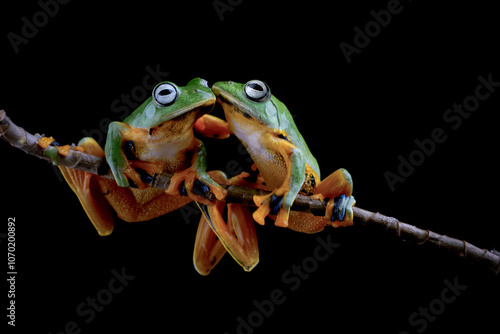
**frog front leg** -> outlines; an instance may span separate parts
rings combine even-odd
[[[155,173],[160,174],[163,170],[161,163],[154,163],[137,160],[129,160],[124,148],[125,143],[130,142],[138,135],[145,135],[140,132],[145,132],[148,130],[142,129],[135,129],[126,123],[118,122],[113,122],[109,125],[105,148],[106,159],[115,179],[117,184],[121,187],[126,187],[130,186],[129,179],[136,185],[138,189],[143,189],[147,188],[146,183],[142,180],[141,175],[135,170],[138,168],[151,174]]]
[[[294,201],[304,182],[306,163],[302,151],[287,140],[275,136],[271,134],[267,134],[266,142],[268,150],[276,152],[282,156],[286,169],[286,173],[283,184],[275,190],[274,188],[270,194],[261,196],[254,196],[254,202],[258,208],[253,214],[253,219],[263,226],[266,215],[277,215],[275,222],[275,226],[288,227],[288,220],[290,209]],[[268,168],[273,166],[271,165],[265,167]]]
[[[352,194],[353,184],[351,176],[347,170],[341,168],[336,171],[320,182],[314,190],[314,195],[312,196],[319,199],[322,201],[328,199],[326,210],[325,218],[332,222],[332,226],[337,227],[353,225],[353,212],[352,208],[356,202]]]
[[[192,150],[194,152],[191,162],[191,166],[184,170],[173,175],[166,193],[170,195],[186,195],[198,202],[208,205],[213,203],[204,196],[209,192],[212,192],[218,200],[222,200],[227,195],[227,190],[223,188],[208,175],[206,171],[207,166],[206,151],[204,144],[199,139],[194,139],[193,143],[194,147]]]

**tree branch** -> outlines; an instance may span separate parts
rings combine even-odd
[[[414,226],[401,222],[395,218],[385,216],[379,213],[374,213],[354,206],[353,211],[358,223],[367,224],[376,224],[394,231],[398,237],[419,245],[426,244],[432,244],[449,251],[455,255],[473,262],[477,262],[497,274],[500,274],[500,252],[492,250],[481,249],[463,240],[456,239],[427,230],[423,230]],[[44,136],[38,134],[32,135],[13,123],[6,114],[4,110],[0,110],[0,137],[15,147],[22,150],[26,153],[62,166],[83,170],[110,179],[114,179],[112,174],[105,160],[70,148],[66,156],[58,155],[56,162],[37,142]],[[254,206],[253,196],[257,194],[264,194],[262,190],[233,186],[227,186],[228,193],[226,198],[227,202],[237,203]],[[298,195],[291,210],[308,212],[322,217],[325,213],[325,206],[319,201],[303,195]],[[164,173],[155,176],[151,186],[167,190],[172,174]],[[209,198],[214,199],[213,194],[208,194]]]

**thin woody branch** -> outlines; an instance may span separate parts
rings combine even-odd
[[[0,110],[0,137],[8,142],[13,146],[23,151],[28,154],[32,155],[44,160],[54,163],[54,162],[49,156],[45,154],[45,150],[38,145],[38,142],[44,135],[37,134],[33,135],[22,128],[13,123],[7,115],[4,110]],[[58,164],[70,168],[74,168],[96,174],[113,179],[112,174],[108,175],[99,172],[105,162],[100,158],[74,150],[69,150],[68,155],[58,157]]]
[[[481,264],[496,274],[500,274],[500,253],[494,250],[490,251],[482,249],[463,240],[456,239],[427,230],[423,230],[414,226],[401,222],[395,218],[372,212],[354,206],[353,211],[358,221],[363,224],[367,223],[380,225],[395,232],[397,236],[418,245],[431,244],[447,250],[459,257]],[[37,134],[33,135],[13,123],[6,114],[4,110],[0,110],[0,137],[15,147],[22,150],[26,153],[62,166],[83,170],[107,178],[114,179],[112,174],[105,160],[73,149],[69,150],[67,155],[59,155],[56,161],[46,154],[46,150],[39,146],[38,141],[44,136]],[[262,190],[233,186],[227,187],[228,192],[226,198],[227,202],[237,203],[254,206],[253,195],[262,194]],[[322,217],[325,213],[325,206],[319,201],[303,195],[298,195],[291,210],[308,212]],[[150,186],[166,190],[170,184],[171,174],[164,173],[156,176]],[[209,197],[214,195],[209,193]]]

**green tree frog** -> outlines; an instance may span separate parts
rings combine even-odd
[[[203,196],[192,191],[195,187],[205,192],[212,191],[218,200],[224,198],[226,191],[206,173],[206,152],[203,143],[194,137],[193,126],[199,117],[211,111],[215,103],[215,97],[205,80],[197,78],[188,82],[186,86],[180,87],[171,82],[162,82],[155,87],[151,96],[122,122],[110,122],[104,151],[93,138],[83,138],[78,145],[78,149],[99,157],[105,157],[117,182],[93,174],[60,166],[60,170],[68,183],[79,199],[84,209],[100,235],[109,235],[114,228],[112,209],[117,212],[118,217],[128,222],[134,222],[148,220],[175,210],[193,200],[208,204],[212,204]],[[154,176],[163,172],[174,174],[167,192],[148,186]],[[46,147],[51,144],[51,140],[41,140],[38,144]],[[58,147],[60,155],[63,151],[63,147]]]
[[[272,95],[268,85],[258,80],[253,80],[243,84],[230,81],[214,83],[212,90],[217,97],[217,101],[222,105],[227,123],[213,116],[205,115],[196,122],[195,129],[208,137],[219,137],[233,134],[243,143],[254,162],[254,173],[243,173],[229,181],[233,184],[249,185],[248,179],[262,180],[255,181],[253,186],[269,190],[270,194],[262,196],[254,196],[254,201],[258,209],[250,216],[247,209],[238,208],[239,219],[232,215],[230,209],[234,211],[236,205],[232,204],[233,208],[228,207],[228,223],[223,222],[222,216],[223,206],[218,205],[205,208],[206,214],[205,221],[200,221],[199,230],[207,229],[206,224],[210,225],[226,249],[245,270],[250,270],[258,263],[258,255],[255,231],[249,228],[251,217],[262,226],[267,216],[275,217],[275,225],[307,233],[322,231],[325,225],[340,226],[349,226],[353,224],[352,206],[356,203],[352,194],[352,178],[345,169],[339,169],[322,181],[320,179],[320,170],[317,162],[297,128],[290,113],[284,104]],[[307,213],[290,211],[290,207],[299,193],[315,197],[326,203],[326,217],[317,217]],[[247,231],[233,231],[230,220],[238,220],[238,226],[247,226]],[[217,249],[214,242],[214,254]]]

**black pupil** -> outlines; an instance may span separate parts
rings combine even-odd
[[[165,96],[170,95],[173,91],[169,89],[163,89],[163,90],[159,92],[160,97],[161,96]]]
[[[261,85],[254,83],[253,83],[249,85],[249,87],[255,90],[262,92],[264,91],[264,89]]]

